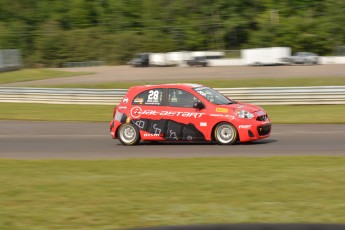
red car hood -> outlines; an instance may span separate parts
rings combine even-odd
[[[265,111],[260,107],[255,105],[243,103],[237,102],[239,103],[227,105],[220,105],[220,107],[223,107],[235,110],[237,111],[238,110],[245,110],[252,113],[259,111]]]

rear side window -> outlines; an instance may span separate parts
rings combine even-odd
[[[153,89],[147,90],[139,94],[133,99],[132,104],[135,105],[156,105],[158,106],[162,104],[163,90],[164,89],[158,88],[157,89]]]
[[[194,101],[195,102],[199,102],[201,101],[192,94],[184,90],[179,89],[175,89],[171,88],[168,93],[169,96],[168,103],[169,106],[178,107],[193,108]]]

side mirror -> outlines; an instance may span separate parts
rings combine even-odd
[[[199,109],[200,110],[205,108],[204,104],[201,102],[194,102],[193,104],[193,108]]]

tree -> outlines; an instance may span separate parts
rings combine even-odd
[[[237,49],[250,47],[289,46],[295,51],[307,51],[316,52],[321,55],[330,54],[335,46],[345,45],[345,28],[342,24],[345,20],[345,2],[340,0],[283,0],[279,1],[267,0],[173,0],[116,0],[73,0],[66,2],[55,0],[36,1],[32,0],[0,0],[0,48],[21,48],[26,63],[36,62],[55,66],[67,61],[105,60],[111,63],[124,63],[137,52],[163,52],[185,50]]]

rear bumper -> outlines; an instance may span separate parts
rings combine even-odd
[[[116,139],[117,137],[116,135],[118,127],[122,124],[121,123],[115,120],[112,120],[109,125],[110,125],[110,134],[113,139]]]

